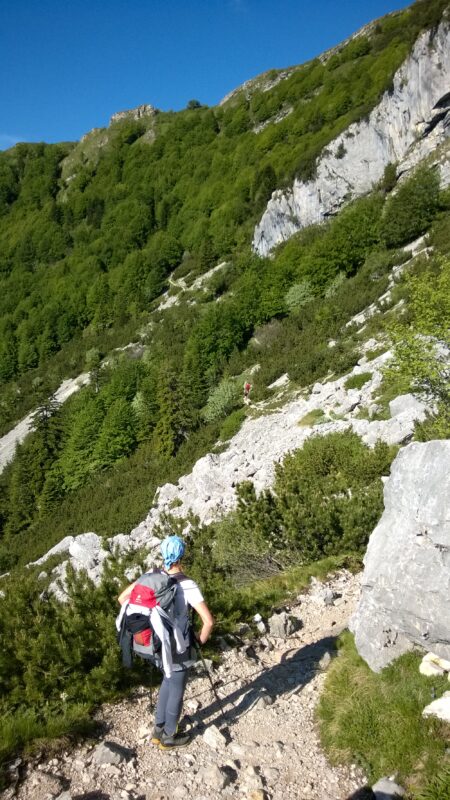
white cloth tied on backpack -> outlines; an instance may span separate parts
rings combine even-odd
[[[172,632],[176,648],[176,652],[180,654],[184,653],[187,649],[189,642],[186,641],[182,631],[177,622],[172,620],[170,616],[159,606],[155,606],[150,613],[150,621],[155,633],[161,641],[161,650],[163,669],[165,677],[170,678],[173,672],[172,649],[171,645],[170,632]]]

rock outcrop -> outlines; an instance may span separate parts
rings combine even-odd
[[[384,487],[385,512],[371,536],[365,558],[361,598],[351,625],[358,651],[374,671],[379,671],[390,662],[415,646],[420,646],[446,659],[450,659],[450,618],[448,612],[450,604],[450,440],[412,443],[401,451],[392,465],[391,474]]]
[[[156,108],[150,104],[141,104],[135,108],[114,113],[110,119],[110,125],[125,119],[138,120],[142,118],[155,116],[158,112]]]
[[[409,170],[439,146],[450,135],[450,25],[444,20],[435,32],[426,32],[419,37],[411,54],[394,76],[392,89],[384,94],[380,102],[367,119],[353,124],[328,145],[318,163],[316,179],[305,182],[296,179],[290,191],[275,191],[254,233],[253,246],[258,255],[265,256],[278,244],[286,240],[302,228],[322,221],[328,216],[336,213],[348,199],[364,195],[382,178],[385,167],[390,163],[399,163],[399,174]],[[440,165],[441,179],[444,184],[449,178],[448,169]]]

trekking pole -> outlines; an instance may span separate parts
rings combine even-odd
[[[223,709],[222,703],[218,693],[215,687],[213,680],[209,671],[202,653],[199,644],[194,637],[194,645],[201,660],[204,669],[208,677],[211,687],[214,696],[217,701],[222,716],[226,721],[226,715]]]
[[[153,712],[154,708],[153,697],[153,666],[150,661],[150,712]]]

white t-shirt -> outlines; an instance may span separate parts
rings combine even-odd
[[[194,607],[204,600],[203,596],[196,582],[192,579],[186,578],[178,582],[178,590],[175,599],[175,614],[182,630],[187,630],[189,622],[189,606]]]

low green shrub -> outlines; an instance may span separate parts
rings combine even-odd
[[[0,661],[0,769],[7,759],[33,739],[52,739],[68,734],[85,734],[92,726],[89,713],[99,703],[119,697],[131,686],[145,680],[146,668],[138,664],[132,672],[123,670],[116,640],[114,620],[119,608],[117,598],[121,586],[127,584],[122,572],[128,562],[123,561],[107,567],[102,584],[96,588],[84,573],[75,574],[69,570],[67,583],[68,601],[63,604],[50,595],[42,603],[43,582],[26,571],[2,582],[5,595],[0,600],[0,635],[2,642]]]
[[[220,428],[219,436],[221,441],[227,441],[233,437],[239,431],[246,416],[246,412],[243,407],[232,412],[223,422]]]
[[[242,396],[242,389],[238,384],[236,380],[229,378],[225,378],[213,389],[208,398],[207,403],[203,411],[204,419],[208,422],[213,422],[230,413],[240,401]]]
[[[295,565],[305,565],[327,556],[362,552],[383,508],[383,501],[381,476],[386,474],[396,450],[380,443],[370,450],[354,433],[346,432],[308,438],[302,449],[288,455],[277,467],[273,490],[266,490],[257,495],[252,482],[245,482],[237,486],[238,509],[220,521],[206,528],[197,526],[192,538],[193,560],[199,569],[204,563],[204,570],[220,575],[233,586],[245,586],[256,578],[264,579],[274,576]]]
[[[369,362],[377,358],[387,351],[387,347],[385,346],[379,345],[381,346],[366,351],[365,354],[366,357]]]
[[[429,413],[424,421],[416,423],[415,432],[415,439],[423,442],[438,439],[450,439],[450,410],[447,404],[441,403],[437,405],[436,413]]]
[[[420,167],[410,179],[400,185],[396,194],[389,197],[384,208],[381,224],[381,238],[388,247],[397,247],[407,243],[427,231],[439,207],[439,175],[436,170]]]

